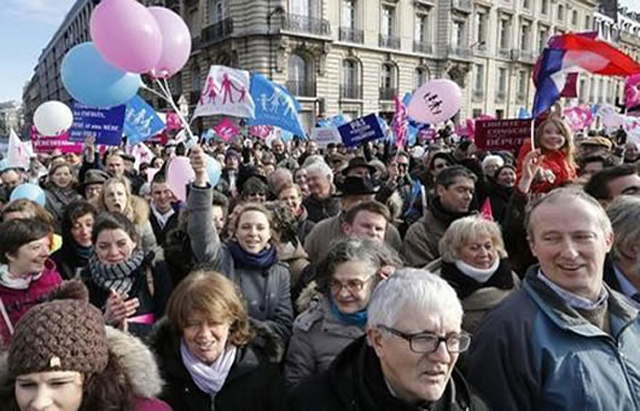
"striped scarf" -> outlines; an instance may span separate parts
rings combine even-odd
[[[117,292],[124,296],[127,295],[133,286],[134,280],[134,274],[141,266],[145,259],[144,251],[140,250],[136,250],[129,259],[118,263],[112,264],[100,262],[95,254],[90,258],[89,266],[91,278],[97,285],[105,290],[109,290]]]

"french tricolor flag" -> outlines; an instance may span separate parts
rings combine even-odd
[[[629,76],[640,72],[640,64],[608,43],[595,39],[590,35],[572,33],[556,36],[551,39],[540,58],[533,73],[533,80],[537,87],[533,107],[533,114],[534,118],[548,110],[559,98],[566,85],[568,74],[583,71],[608,76]]]

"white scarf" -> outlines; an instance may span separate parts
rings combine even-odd
[[[191,376],[194,382],[199,389],[211,396],[215,396],[222,388],[235,360],[237,350],[235,346],[231,345],[210,365],[205,364],[194,356],[190,351],[183,339],[180,348],[183,363]]]
[[[18,290],[27,290],[32,282],[38,280],[42,276],[43,272],[32,274],[25,277],[12,277],[8,270],[8,266],[5,264],[0,264],[0,285],[11,289]]]
[[[500,259],[496,258],[492,266],[487,269],[481,269],[470,265],[461,260],[456,260],[455,265],[458,270],[469,277],[480,283],[484,283],[489,280],[492,275],[496,272],[498,268],[500,263]]]

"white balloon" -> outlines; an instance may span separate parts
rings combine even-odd
[[[62,134],[70,128],[73,122],[73,116],[72,112],[68,106],[58,101],[49,101],[40,105],[35,111],[33,119],[34,124],[39,133],[45,136],[56,136]]]

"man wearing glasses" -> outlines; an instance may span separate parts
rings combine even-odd
[[[466,351],[472,338],[461,330],[463,310],[455,292],[445,281],[424,270],[403,269],[380,283],[374,292],[367,310],[367,325],[366,336],[355,341],[341,352],[327,371],[301,384],[292,393],[292,409],[297,410],[365,410],[369,411],[386,410],[434,410],[443,411],[466,410],[473,411],[488,410],[485,404],[473,394],[462,376],[454,367],[460,353]]]

